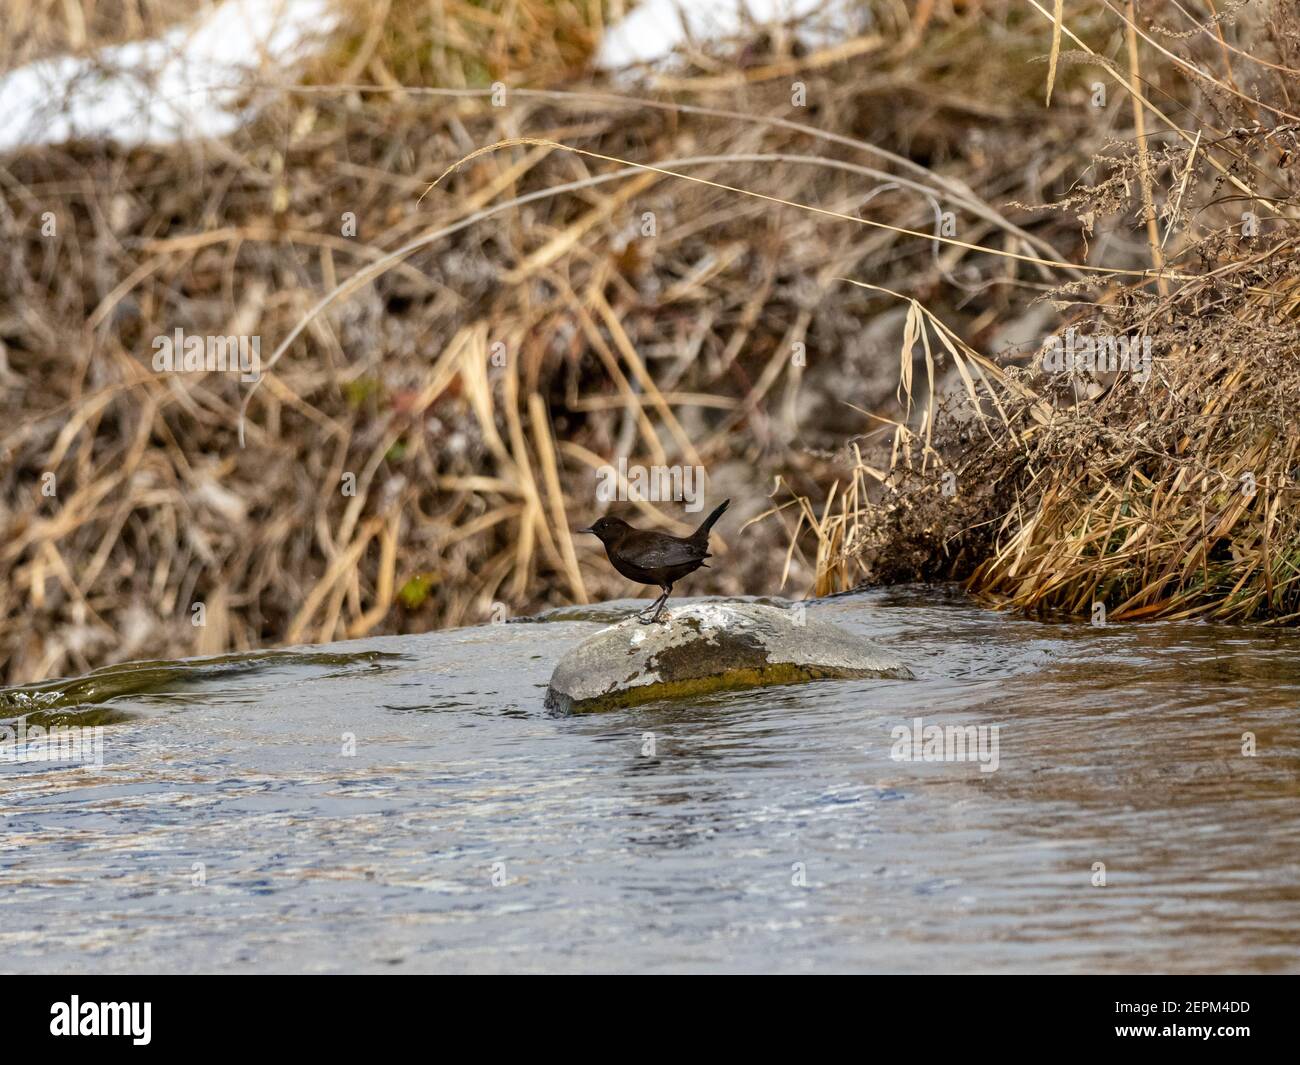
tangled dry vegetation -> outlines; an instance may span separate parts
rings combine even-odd
[[[1068,36],[1060,53],[1051,110],[1042,109],[1051,16],[1011,2],[864,3],[861,31],[816,51],[789,34],[760,34],[714,55],[694,51],[638,84],[593,82],[588,62],[609,7],[575,2],[344,2],[347,28],[292,86],[269,71],[250,93],[259,119],[224,142],[129,150],[95,142],[23,150],[0,161],[0,412],[0,664],[11,683],[82,671],[99,664],[465,624],[629,591],[568,531],[597,513],[596,468],[614,462],[704,465],[711,499],[730,494],[747,526],[723,531],[728,560],[693,583],[692,592],[825,591],[861,580],[973,573],[981,589],[1020,604],[1072,608],[1095,577],[1148,605],[1230,577],[1234,550],[1264,558],[1274,604],[1296,555],[1276,469],[1290,431],[1226,411],[1224,387],[1263,410],[1290,378],[1224,347],[1224,365],[1176,377],[1172,338],[1147,393],[1121,381],[1081,405],[984,357],[1044,291],[1081,273],[1042,264],[1078,261],[1086,244],[1063,209],[1007,206],[1057,201],[1130,115],[1122,93],[1099,109]],[[1170,175],[1191,174],[1176,210],[1169,269],[1197,276],[1164,296],[1110,282],[1060,295],[1075,318],[1099,308],[1169,335],[1190,312],[1252,329],[1284,331],[1279,263],[1259,253],[1282,240],[1286,196],[1260,203],[1264,235],[1242,253],[1230,234],[1194,253],[1189,233],[1251,206],[1208,161],[1255,189],[1255,174],[1214,133],[1243,101],[1220,94],[1194,154],[1170,145],[1140,161],[1164,201]],[[254,390],[231,374],[155,374],[151,341],[180,327],[190,334],[259,335],[272,366]],[[1203,565],[1151,584],[1199,526],[1174,507],[1203,465],[1236,477],[1241,440],[1271,507],[1201,492],[1211,531]],[[1128,244],[1129,204],[1090,219],[1107,261],[1140,271],[1149,250]],[[1124,26],[1104,4],[1066,5],[1068,31],[1108,45]],[[177,16],[163,4],[121,0],[96,6],[154,28]],[[624,511],[680,532],[695,518],[671,506],[623,503]],[[1146,410],[1220,418],[1213,432],[1141,424]],[[957,470],[960,506],[930,507],[935,469]],[[911,341],[900,366],[913,398],[907,423],[895,428],[900,343]],[[1282,135],[1257,135],[1255,150],[1281,176]],[[1179,494],[1153,448],[1184,462]],[[31,3],[57,28],[71,5]],[[1158,39],[1204,62],[1201,41]],[[935,243],[950,211],[960,240]],[[492,106],[492,82],[510,85],[506,107]],[[60,221],[56,240],[40,233],[48,211]],[[1114,431],[1131,450],[1097,451]],[[792,102],[792,81],[806,85],[807,107]],[[447,166],[491,144],[436,185]]]
[[[1170,28],[1173,11],[1143,31],[1112,6],[1120,30],[1169,53],[1128,79],[1136,97],[1156,118],[1145,141],[1115,144],[1097,160],[1094,180],[1071,191],[1054,207],[1077,214],[1086,231],[1104,217],[1120,217],[1149,238],[1150,276],[1069,284],[1051,295],[1078,336],[1147,339],[1152,354],[1150,374],[1081,369],[1047,374],[1042,359],[990,370],[984,383],[934,410],[927,447],[911,426],[895,428],[896,462],[875,470],[884,489],[862,506],[846,506],[820,524],[827,555],[852,579],[887,580],[962,577],[976,594],[1031,613],[1114,618],[1188,618],[1292,624],[1300,617],[1300,534],[1297,400],[1300,396],[1300,267],[1293,168],[1300,126],[1291,110],[1300,71],[1300,20],[1292,3],[1276,3],[1266,12],[1232,9],[1233,19]],[[1156,113],[1171,100],[1182,101],[1177,133]]]
[[[893,301],[834,279],[867,273],[938,301],[978,334],[1033,294],[1045,274],[1009,286],[1003,265],[850,220],[858,216],[928,233],[942,209],[961,215],[964,238],[1049,256],[1062,223],[1041,213],[997,210],[999,198],[1044,199],[1064,172],[1023,135],[1036,121],[1040,73],[1022,61],[1047,50],[1050,27],[1018,25],[1009,5],[872,6],[862,33],[825,51],[802,51],[792,37],[753,36],[738,54],[686,56],[648,87],[577,84],[599,31],[594,4],[427,4],[395,1],[366,6],[292,93],[270,92],[256,124],[223,143],[129,150],[84,143],[14,153],[0,171],[6,262],[0,305],[0,372],[4,377],[0,562],[0,653],[11,681],[82,671],[101,662],[324,640],[479,621],[494,615],[628,592],[568,531],[597,511],[595,467],[613,461],[706,466],[710,497],[736,496],[740,518],[757,516],[775,482],[817,496],[837,473],[836,445],[864,424],[853,408],[892,404],[891,328],[863,329]],[[159,375],[150,370],[151,340],[180,326],[193,334],[258,335],[285,351],[254,392],[230,374]],[[746,528],[743,548],[692,590],[772,592],[788,567],[792,586],[811,579],[812,562],[786,550],[787,527],[773,520]],[[517,136],[534,140],[481,154],[428,193],[431,179],[472,150]],[[627,504],[645,522],[686,528],[679,508]],[[989,63],[990,40],[1004,51],[982,97],[963,90]],[[1043,140],[1069,145],[1089,119],[1059,122]],[[557,149],[541,140],[662,168],[654,172]],[[768,196],[764,200],[665,175],[662,169]],[[62,220],[57,241],[40,236],[45,211]],[[490,85],[511,84],[508,106],[492,107]],[[845,218],[780,205],[770,196],[816,206]],[[806,84],[808,107],[791,102],[794,78]],[[356,237],[342,235],[344,214],[356,217]]]

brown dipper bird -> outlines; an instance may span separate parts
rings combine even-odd
[[[599,519],[590,528],[578,530],[583,533],[592,533],[600,539],[611,563],[620,574],[641,584],[656,585],[662,589],[661,597],[636,616],[644,624],[651,624],[657,621],[675,582],[705,565],[704,560],[711,556],[708,550],[709,531],[730,503],[729,499],[722,502],[689,537],[679,537],[660,532],[638,530],[616,517],[606,516]],[[642,616],[652,608],[656,611],[648,620]]]

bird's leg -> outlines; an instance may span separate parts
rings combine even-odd
[[[634,616],[641,618],[650,613],[657,606],[659,599],[657,598],[646,607],[637,612]]]
[[[663,609],[671,592],[671,585],[664,590],[659,602],[659,606],[649,623],[653,624],[658,621],[659,616]]]
[[[643,624],[651,624],[655,622],[668,596],[670,589],[665,589],[661,595],[646,608],[636,615],[638,621]],[[643,616],[652,610],[655,610],[654,616],[650,618]]]
[[[653,622],[653,619],[645,616],[662,605],[665,595],[661,594],[658,598],[641,611],[635,615],[638,621],[643,624],[649,624]]]

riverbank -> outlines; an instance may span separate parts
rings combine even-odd
[[[7,154],[0,226],[9,258],[0,282],[0,675],[12,683],[79,674],[106,663],[248,650],[472,624],[625,594],[628,586],[569,532],[614,506],[644,525],[684,532],[694,511],[660,497],[634,501],[629,471],[667,470],[667,481],[737,501],[717,542],[718,565],[692,577],[692,593],[805,595],[876,583],[959,577],[987,601],[1047,616],[1296,621],[1300,548],[1295,506],[1294,244],[1289,22],[1247,10],[1173,39],[1100,4],[1069,4],[1059,38],[1049,13],[1020,4],[864,5],[833,41],[774,26],[680,48],[669,64],[617,73],[599,68],[605,9],[552,3],[368,4],[338,4],[340,27],[300,65],[250,73],[238,128],[220,140],[128,145],[90,139],[30,146]],[[123,42],[123,22],[98,17],[75,33],[55,3],[23,22],[7,66]],[[1074,335],[1094,344],[1092,363],[1043,362]],[[170,34],[185,12],[167,5],[139,33]],[[1247,99],[1232,77],[1249,61],[1258,65]]]
[[[487,4],[433,14],[427,4],[342,5],[347,23],[302,71],[265,70],[250,81],[248,121],[221,141],[123,147],[96,140],[32,147],[9,154],[1,227],[9,256],[0,291],[0,676],[11,682],[73,675],[110,662],[233,651],[458,625],[627,593],[568,532],[604,509],[602,470],[620,465],[700,471],[710,497],[738,499],[714,569],[697,575],[693,592],[801,595],[816,579],[816,543],[786,510],[759,521],[775,485],[792,487],[821,508],[853,462],[843,443],[873,425],[856,408],[896,415],[898,303],[836,279],[865,275],[938,301],[961,328],[986,339],[1021,314],[1034,291],[1005,283],[1001,261],[879,228],[892,225],[931,234],[951,211],[964,239],[1073,255],[1077,243],[1060,217],[1005,207],[1005,199],[1044,200],[1056,178],[1035,163],[1047,149],[1075,161],[1106,130],[1065,77],[1046,127],[1039,99],[1042,72],[1025,59],[1050,48],[1050,25],[1023,21],[1007,3],[903,19],[896,4],[863,5],[864,22],[834,47],[809,49],[797,35],[750,33],[679,54],[672,70],[614,78],[592,72],[601,27],[567,4]],[[168,373],[155,342],[258,339],[259,372],[186,372],[181,350]],[[535,143],[498,148],[428,186],[468,152],[519,134],[682,173],[676,178]],[[691,515],[650,501],[625,504],[639,522],[681,531]],[[74,45],[66,26],[43,43],[24,36],[15,64]],[[701,179],[870,221],[869,226],[697,183]],[[81,46],[122,41],[120,26],[95,20]],[[374,276],[307,321],[320,299],[373,268]],[[151,33],[170,33],[180,13],[162,9]],[[381,269],[383,257],[426,237],[428,241]]]

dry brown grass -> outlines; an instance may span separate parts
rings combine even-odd
[[[771,39],[750,41],[740,61],[689,61],[644,99],[574,82],[604,17],[596,4],[437,4],[397,0],[374,6],[291,94],[267,91],[260,120],[224,143],[129,151],[92,143],[23,152],[0,161],[0,387],[0,662],[9,681],[33,680],[136,656],[165,657],[468,623],[628,591],[568,529],[596,513],[594,468],[611,461],[704,464],[713,496],[735,496],[740,519],[758,516],[774,483],[810,500],[807,515],[857,514],[868,493],[860,472],[848,494],[827,489],[843,468],[837,445],[863,425],[855,409],[888,410],[898,361],[864,325],[890,309],[895,298],[835,280],[855,276],[907,294],[963,354],[1062,274],[1035,261],[1074,261],[1081,249],[1056,214],[1004,206],[1053,198],[1084,149],[1105,136],[1064,53],[1047,128],[1039,112],[1052,27],[1013,4],[878,5],[870,33],[809,56]],[[700,592],[796,592],[843,560],[855,533],[787,540],[799,521],[790,508],[745,530],[743,549],[691,586]],[[180,326],[192,334],[256,334],[283,355],[254,393],[227,374],[164,376],[150,371],[151,340]],[[472,159],[426,196],[432,178],[475,149],[522,136],[598,153],[603,159],[517,142]],[[930,242],[937,206],[961,217],[959,241]],[[639,504],[641,521],[684,529],[678,508]],[[485,85],[501,77],[513,87],[508,108],[491,107]],[[791,107],[790,79],[805,81],[811,108]],[[1110,15],[1095,10],[1066,26],[1089,33]],[[61,219],[57,241],[39,236],[44,211]],[[358,237],[340,235],[342,212],[357,214]],[[657,235],[641,235],[643,213],[655,213]],[[205,605],[206,626],[191,626],[193,604]]]
[[[895,424],[891,453],[860,460],[837,510],[814,516],[822,545],[818,589],[829,592],[856,582],[961,577],[974,592],[997,603],[1037,614],[1093,616],[1099,603],[1110,619],[1183,618],[1294,623],[1300,616],[1299,424],[1294,413],[1300,394],[1296,197],[1291,163],[1300,144],[1285,105],[1295,96],[1300,18],[1287,2],[1260,19],[1201,27],[1181,38],[1146,30],[1120,5],[1106,4],[1130,44],[1130,69],[1106,68],[1131,89],[1136,112],[1151,117],[1150,99],[1174,100],[1197,125],[1117,147],[1098,163],[1095,181],[1075,189],[1056,206],[1077,214],[1089,231],[1115,218],[1147,234],[1152,269],[1169,266],[1148,283],[1070,284],[1053,295],[1079,333],[1151,338],[1155,363],[1149,380],[1127,373],[1043,374],[1039,363],[988,368],[987,381],[923,406],[924,425]],[[1242,63],[1250,63],[1255,100],[1235,89]],[[1137,61],[1137,37],[1157,54],[1150,64]]]
[[[0,38],[1,60],[5,68],[18,67],[34,60],[62,54],[85,55],[100,47],[157,35],[189,18],[195,7],[193,0],[6,0],[3,11],[3,34]]]

